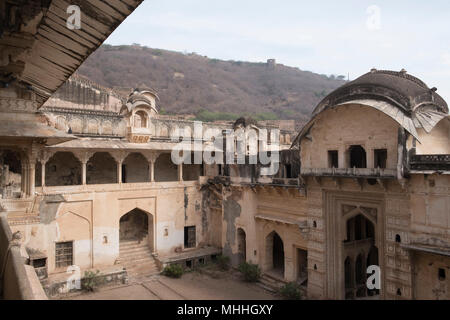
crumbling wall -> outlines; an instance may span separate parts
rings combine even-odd
[[[425,253],[415,252],[413,257],[414,267],[414,298],[420,300],[450,300],[450,257],[446,257],[441,255]],[[444,278],[440,277],[440,273],[445,276]],[[440,272],[439,269],[443,269]]]
[[[203,165],[193,164],[184,164],[183,167],[183,180],[186,181],[194,181],[198,180],[200,176],[202,176],[203,171],[202,166]]]
[[[418,133],[420,138],[420,143],[416,143],[416,154],[450,154],[450,118],[445,118],[436,125],[430,133],[426,133],[423,129],[418,129]]]

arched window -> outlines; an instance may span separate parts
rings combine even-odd
[[[145,111],[137,111],[134,116],[134,127],[137,128],[147,128],[148,117]]]

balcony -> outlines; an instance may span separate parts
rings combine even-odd
[[[304,184],[297,178],[278,178],[266,176],[261,176],[256,178],[246,177],[241,177],[217,176],[213,178],[211,177],[200,177],[200,184],[203,185],[211,183],[214,184],[218,184],[226,186],[234,185],[255,187],[260,188],[264,188],[266,187],[274,189],[275,188],[286,190],[298,190],[304,193]]]
[[[441,155],[413,155],[410,160],[409,165],[411,171],[450,171],[450,154],[443,154]]]
[[[127,137],[130,142],[135,143],[146,143],[150,142],[151,132],[149,128],[142,128],[128,127],[127,130]]]
[[[301,168],[301,176],[326,177],[342,177],[361,178],[378,179],[376,178],[391,179],[395,179],[397,176],[397,169],[368,168]]]

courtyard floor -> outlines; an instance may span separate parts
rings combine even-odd
[[[127,285],[114,286],[110,287],[103,287],[92,293],[78,293],[59,298],[59,299],[78,300],[254,300],[272,300],[281,298],[266,291],[255,283],[247,283],[241,280],[235,272],[219,272],[207,273],[199,271],[193,271],[184,274],[181,278],[177,279],[170,278],[160,275],[148,277],[131,279]]]

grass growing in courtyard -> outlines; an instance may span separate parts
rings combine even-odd
[[[222,255],[218,255],[216,259],[216,263],[221,270],[224,271],[229,270],[230,268],[230,259],[228,256]]]
[[[179,278],[183,275],[184,271],[182,266],[178,264],[173,264],[165,267],[162,273],[166,276],[168,277],[175,278]]]
[[[258,265],[246,262],[244,262],[239,265],[238,270],[243,274],[244,278],[247,282],[254,282],[258,281],[261,275],[261,271]]]
[[[90,271],[85,271],[84,276],[81,282],[82,288],[85,291],[92,292],[96,290],[102,283],[103,285],[103,280],[100,276],[100,271],[96,269],[96,272]]]
[[[300,300],[301,298],[301,291],[300,287],[297,283],[293,282],[290,282],[285,285],[280,289],[280,293],[285,299],[290,300]]]

